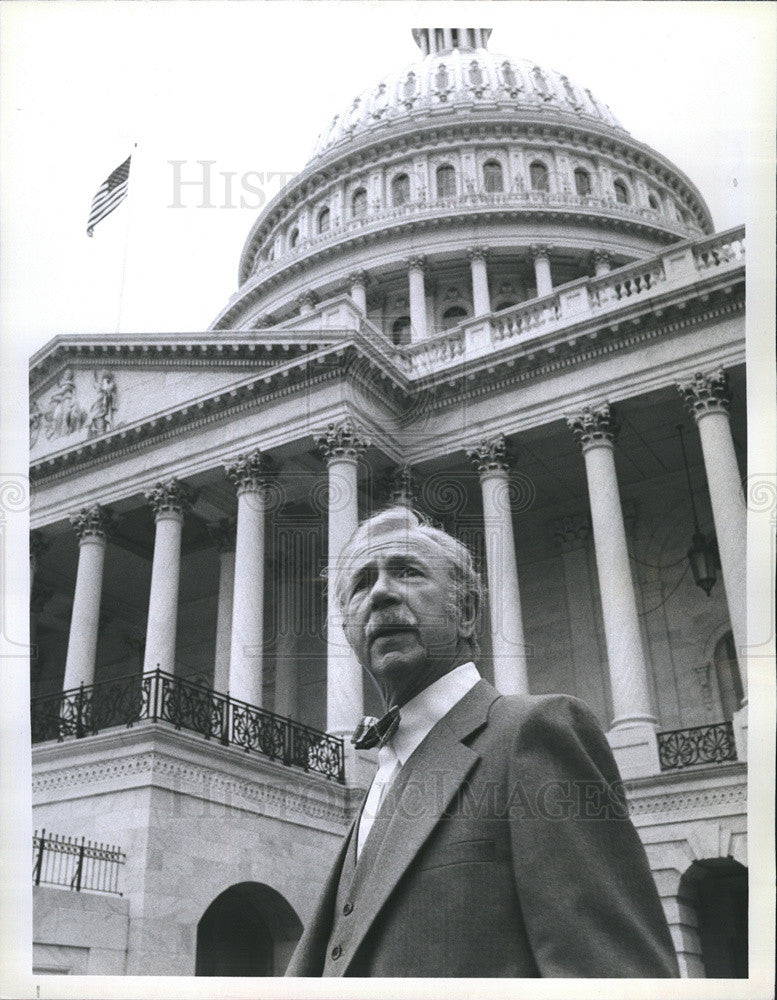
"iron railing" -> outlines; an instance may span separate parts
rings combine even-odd
[[[732,722],[722,722],[716,724],[658,733],[659,762],[662,771],[678,769],[696,765],[718,763],[737,760]]]
[[[143,675],[135,674],[33,699],[31,705],[32,743],[85,737],[114,726],[130,726],[139,721],[163,722],[247,751],[258,753],[274,761],[319,773],[344,784],[344,752],[342,739],[156,669]]]
[[[122,895],[118,888],[119,870],[127,858],[118,848],[102,844],[93,844],[82,837],[80,842],[75,838],[53,835],[47,836],[44,828],[39,836],[36,830],[33,837],[33,885],[47,884],[67,887],[75,891],[88,891]]]

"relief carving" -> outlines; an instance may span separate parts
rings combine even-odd
[[[114,430],[114,421],[117,405],[117,390],[114,373],[107,370],[93,371],[95,397],[87,410],[79,402],[73,368],[66,367],[47,404],[42,409],[36,400],[31,403],[29,417],[30,448],[35,447],[43,427],[45,437],[50,440],[72,435],[86,426],[88,437],[94,437]]]
[[[49,439],[69,435],[81,429],[87,418],[87,413],[78,402],[73,369],[68,367],[63,372],[56,389],[51,397],[48,409],[44,411],[43,415],[45,422],[45,436]]]
[[[92,372],[97,396],[90,408],[89,417],[88,436],[93,437],[111,431],[114,425],[113,421],[117,403],[117,392],[115,378],[112,372],[105,370]]]

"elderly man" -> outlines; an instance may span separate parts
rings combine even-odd
[[[617,768],[597,721],[581,702],[566,696],[502,696],[480,676],[474,664],[481,586],[469,551],[451,536],[426,524],[406,508],[394,508],[363,522],[349,542],[334,579],[349,643],[382,692],[389,712],[378,722],[361,724],[356,734],[357,746],[378,746],[378,770],[365,801],[342,846],[315,913],[294,954],[287,976],[537,977],[665,977],[678,975],[675,952],[642,846],[628,817]]]

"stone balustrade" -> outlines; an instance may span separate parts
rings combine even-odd
[[[453,212],[466,215],[468,210],[473,214],[488,210],[523,210],[533,212],[540,209],[568,211],[572,209],[594,216],[604,215],[644,222],[675,231],[679,234],[694,235],[701,233],[697,226],[668,218],[658,210],[633,204],[621,204],[612,199],[589,195],[583,196],[570,192],[524,191],[505,192],[469,192],[449,197],[430,199],[418,199],[399,206],[384,206],[371,211],[367,215],[342,221],[338,220],[324,232],[302,238],[269,261],[258,257],[253,273],[255,277],[265,277],[320,249],[356,236],[362,236],[384,229],[390,229],[393,223],[403,224],[410,220],[422,221]]]

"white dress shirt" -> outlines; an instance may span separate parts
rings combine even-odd
[[[480,679],[480,675],[474,663],[468,661],[441,677],[401,707],[399,727],[392,738],[378,750],[378,769],[366,798],[359,823],[357,842],[357,858],[360,853],[387,792],[399,773],[402,767],[432,729],[475,685]]]

